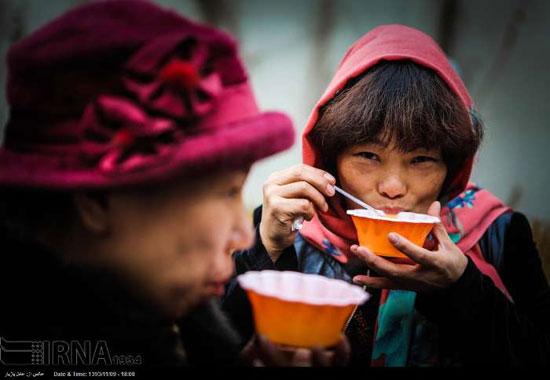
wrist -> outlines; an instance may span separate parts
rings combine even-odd
[[[268,238],[269,235],[264,231],[264,227],[263,223],[260,223],[259,234],[260,239],[263,246],[266,252],[274,264],[278,260],[284,250],[277,247],[270,243],[273,240]]]
[[[461,252],[459,256],[458,257],[458,264],[456,268],[455,275],[452,282],[453,284],[455,283],[461,278],[465,271],[467,267],[468,263],[468,259],[466,255]]]

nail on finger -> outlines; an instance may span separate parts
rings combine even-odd
[[[324,176],[329,182],[334,183],[336,182],[335,178],[331,175],[329,173],[325,173]]]

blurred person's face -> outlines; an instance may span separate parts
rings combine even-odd
[[[350,146],[337,156],[337,164],[338,178],[343,189],[374,207],[391,214],[395,214],[402,211],[421,213],[426,213],[429,207],[439,196],[447,173],[447,168],[439,151],[427,150],[422,149],[405,153],[394,149],[394,145],[390,144],[386,147],[372,142]],[[357,209],[357,205],[346,198],[346,206],[350,209]]]
[[[92,261],[94,265],[114,271],[137,296],[170,318],[178,318],[195,305],[211,297],[223,294],[224,285],[233,273],[233,264],[229,253],[234,249],[244,249],[252,244],[253,235],[249,219],[242,203],[241,193],[248,171],[242,170],[195,180],[186,180],[154,190],[131,190],[109,193],[107,210],[108,231],[97,239],[102,241],[98,254]]]

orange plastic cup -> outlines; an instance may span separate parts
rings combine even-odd
[[[439,218],[423,214],[402,212],[394,216],[381,216],[368,210],[362,209],[348,210],[347,213],[351,216],[358,235],[359,245],[367,247],[380,256],[400,258],[408,259],[408,257],[393,246],[388,239],[388,234],[394,232],[403,236],[418,246],[423,246],[427,236],[435,224],[440,222]]]
[[[274,343],[282,345],[311,348],[316,345],[323,347],[328,347],[337,343],[346,322],[356,305],[361,304],[371,296],[361,288],[341,280],[331,279],[317,275],[286,271],[274,271],[266,270],[258,272],[251,271],[237,277],[240,286],[246,291],[252,306],[256,332],[264,335]]]

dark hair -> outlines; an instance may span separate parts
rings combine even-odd
[[[52,227],[61,233],[78,220],[79,216],[74,199],[75,191],[67,190],[55,190],[35,188],[0,187],[0,228],[9,233],[23,239],[32,240],[46,229],[48,233],[52,232]],[[178,179],[118,188],[118,190],[141,192],[151,197],[154,192],[164,188],[168,184]],[[114,189],[89,189],[84,191],[88,197],[92,198],[106,206],[108,193],[118,191]]]
[[[76,214],[71,193],[51,191],[40,189],[12,188],[2,188],[0,191],[0,227],[9,233],[26,240],[34,240],[38,232],[45,227],[57,227],[62,229]]]
[[[336,156],[349,146],[361,143],[375,142],[387,146],[392,142],[401,152],[409,152],[417,149],[440,150],[448,169],[446,182],[454,177],[468,158],[472,157],[480,146],[483,135],[483,125],[476,117],[472,123],[469,113],[459,98],[434,71],[407,60],[401,61],[382,61],[358,77],[350,79],[346,86],[319,110],[319,118],[310,135],[311,141],[323,152],[326,169],[335,172]]]

